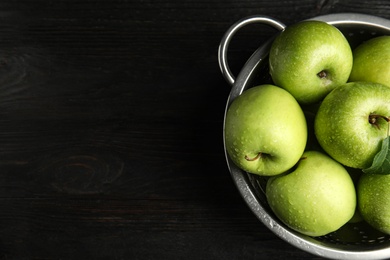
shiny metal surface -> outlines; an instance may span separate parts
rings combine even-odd
[[[232,74],[229,67],[227,60],[227,53],[229,44],[235,33],[240,29],[248,24],[259,23],[273,27],[278,30],[282,31],[286,26],[281,22],[269,17],[263,16],[252,16],[240,20],[231,26],[224,35],[221,41],[218,51],[219,64],[222,74],[229,84],[232,85],[234,84],[235,78]]]
[[[239,169],[229,158],[225,150],[225,154],[230,173],[241,195],[251,210],[263,224],[283,240],[309,253],[331,259],[360,259],[365,260],[390,258],[390,237],[374,230],[363,223],[349,224],[338,231],[322,237],[314,238],[300,234],[290,229],[277,219],[269,207],[264,193],[265,189],[266,178],[253,175]],[[230,40],[239,29],[248,24],[255,23],[262,23],[273,27],[278,30],[283,30],[286,26],[281,22],[266,16],[252,16],[240,20],[229,28],[221,40],[218,55],[220,67],[223,76],[232,87],[226,106],[226,111],[232,101],[246,89],[256,85],[269,82],[270,78],[268,74],[268,54],[273,38],[269,40],[257,49],[248,60],[236,78],[232,74],[227,63],[227,52]],[[308,20],[318,20],[328,22],[341,30],[353,47],[367,39],[381,35],[390,35],[390,20],[374,16],[354,13],[341,13],[314,17]]]

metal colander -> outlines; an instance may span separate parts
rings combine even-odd
[[[245,172],[236,166],[227,155],[225,145],[225,153],[228,166],[232,177],[240,193],[249,207],[262,223],[278,236],[287,242],[309,253],[331,259],[383,259],[390,258],[390,236],[375,230],[369,226],[366,222],[348,223],[337,231],[321,237],[312,237],[301,234],[287,227],[274,215],[269,206],[265,194],[265,187],[268,177],[262,177]],[[251,16],[238,21],[227,30],[220,43],[218,55],[220,68],[223,76],[232,87],[226,106],[226,111],[232,101],[246,89],[262,84],[272,82],[268,68],[268,53],[274,37],[270,39],[256,50],[246,63],[236,78],[232,75],[227,62],[227,55],[229,43],[236,32],[245,25],[253,23],[261,23],[272,27],[280,31],[287,27],[281,22],[268,16]],[[390,35],[390,20],[374,16],[354,13],[340,13],[314,17],[308,20],[315,20],[324,21],[337,27],[346,37],[353,48],[362,42],[371,38],[382,35]]]

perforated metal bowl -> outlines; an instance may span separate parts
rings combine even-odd
[[[318,256],[333,259],[383,259],[390,258],[390,236],[379,232],[368,226],[365,222],[349,223],[337,231],[322,237],[310,237],[296,232],[284,225],[272,212],[267,202],[265,194],[266,177],[262,177],[248,173],[238,168],[230,159],[226,152],[225,145],[225,153],[228,166],[232,177],[240,193],[249,207],[262,223],[283,240],[303,250]],[[220,68],[223,76],[232,87],[226,106],[226,110],[234,99],[246,89],[260,84],[272,82],[268,68],[268,53],[273,40],[273,37],[258,48],[248,60],[236,78],[231,73],[227,61],[228,46],[233,36],[239,29],[248,24],[257,23],[268,25],[281,32],[286,26],[281,22],[268,16],[251,16],[238,21],[227,30],[220,43],[218,55]],[[341,13],[314,17],[308,20],[315,20],[324,21],[335,26],[344,33],[353,48],[365,40],[382,35],[390,35],[390,20],[374,16],[352,13]]]

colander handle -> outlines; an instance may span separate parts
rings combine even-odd
[[[286,26],[281,22],[271,17],[263,16],[255,15],[257,16],[250,16],[242,19],[233,24],[225,33],[221,40],[218,51],[218,56],[219,66],[223,76],[228,83],[232,86],[235,81],[235,77],[232,73],[229,67],[227,60],[227,53],[230,41],[236,32],[241,28],[246,25],[254,23],[259,23],[263,24],[268,25],[280,31],[284,30]]]

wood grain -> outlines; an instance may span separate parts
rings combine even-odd
[[[248,15],[263,14],[277,18],[288,24],[321,14],[333,12],[362,12],[390,18],[390,11],[387,1],[312,0],[296,1],[252,1],[248,0],[208,1],[145,0],[123,1],[86,0],[24,1],[1,1],[0,9],[0,259],[287,259],[320,259],[293,247],[278,238],[257,220],[244,203],[231,179],[225,162],[222,138],[223,115],[229,90],[218,69],[217,50],[222,35],[232,23]],[[229,50],[229,62],[236,75],[252,52],[275,32],[261,25],[253,25],[238,32]]]

